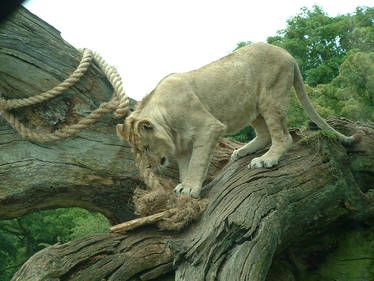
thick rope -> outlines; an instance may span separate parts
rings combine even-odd
[[[113,113],[114,118],[120,118],[125,116],[129,111],[129,100],[123,89],[121,78],[115,68],[108,65],[98,53],[84,49],[81,61],[76,70],[64,81],[52,89],[33,97],[21,99],[6,100],[0,97],[0,111],[4,117],[9,123],[23,138],[27,138],[39,142],[45,142],[58,140],[70,137],[87,128],[97,120],[105,113]],[[52,133],[37,133],[25,127],[9,110],[16,108],[33,105],[53,98],[61,94],[80,80],[80,79],[87,70],[93,58],[94,60],[105,74],[107,78],[114,88],[114,93],[111,99],[108,103],[103,103],[89,115],[81,120],[76,124],[65,127]]]
[[[8,110],[33,105],[42,102],[46,101],[59,95],[65,91],[79,81],[81,77],[87,70],[91,63],[92,59],[92,53],[90,50],[84,49],[82,59],[76,70],[65,80],[61,83],[53,88],[36,96],[31,97],[27,98],[21,99],[6,100],[0,97],[0,108]]]
[[[198,219],[205,211],[208,201],[205,199],[195,199],[185,195],[180,196],[176,196],[173,190],[175,183],[170,179],[156,175],[152,171],[148,166],[146,157],[143,155],[133,147],[133,153],[135,157],[135,161],[144,182],[150,189],[144,190],[137,188],[134,193],[135,214],[145,217],[156,214],[163,213],[163,215],[156,223],[160,230],[176,231],[180,231],[192,222]]]

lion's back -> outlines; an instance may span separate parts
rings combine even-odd
[[[223,123],[227,125],[230,133],[238,130],[249,123],[258,113],[259,96],[261,93],[261,88],[265,88],[269,85],[275,83],[281,72],[293,71],[294,59],[289,53],[281,48],[264,43],[255,43],[248,46],[243,47],[223,58],[196,70],[181,75],[193,88],[194,93],[209,111],[213,115]]]
[[[290,72],[295,62],[291,55],[286,51],[281,48],[264,43],[255,43],[241,48],[229,55],[198,69],[185,73],[172,74],[164,78],[155,89],[156,94],[152,98],[154,105],[162,105],[168,112],[173,112],[174,118],[179,118],[179,114],[190,115],[197,114],[197,108],[188,106],[191,100],[196,97],[206,110],[222,123],[226,125],[228,129],[227,133],[234,132],[247,125],[258,115],[258,110],[260,99],[261,89],[267,87],[279,78],[279,73],[284,72]]]

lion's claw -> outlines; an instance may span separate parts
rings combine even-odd
[[[252,159],[252,160],[249,166],[248,167],[249,169],[258,168],[270,168],[277,165],[278,163],[278,161],[273,159],[266,159],[263,157],[259,157]]]
[[[195,198],[199,198],[200,194],[201,188],[195,188],[184,186],[182,182],[181,184],[178,184],[174,189],[174,193],[176,193],[178,195],[182,195],[182,194]]]

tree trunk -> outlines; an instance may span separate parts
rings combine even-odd
[[[46,248],[29,259],[11,280],[159,280],[169,272],[176,271],[176,280],[218,280],[283,281],[296,280],[296,273],[290,271],[287,278],[277,271],[277,261],[292,249],[303,249],[334,228],[343,231],[342,226],[350,221],[365,221],[374,219],[374,126],[356,123],[340,118],[334,118],[328,122],[345,134],[361,133],[361,142],[350,147],[344,147],[334,139],[312,131],[305,132],[293,131],[294,144],[276,168],[248,170],[247,163],[263,151],[227,165],[231,152],[239,144],[229,140],[220,140],[209,173],[212,180],[204,189],[203,194],[209,201],[207,209],[199,221],[179,233],[159,231],[155,226],[147,226],[122,234],[108,234],[94,235]],[[72,138],[45,144],[40,144],[22,139],[0,116],[0,219],[14,218],[42,209],[77,206],[103,213],[113,224],[133,218],[132,193],[135,187],[144,185],[139,177],[129,145],[118,141],[114,131],[116,122],[107,116],[90,128]],[[80,59],[80,53],[62,39],[56,30],[22,8],[0,28],[0,89],[7,99],[32,96],[53,87],[73,72]],[[32,129],[52,131],[64,125],[74,123],[111,97],[113,90],[96,66],[92,65],[81,81],[60,97],[37,106],[13,112]],[[169,174],[174,178],[178,172],[170,168]]]

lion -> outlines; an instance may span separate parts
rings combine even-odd
[[[175,159],[179,169],[180,182],[173,191],[178,195],[185,194],[198,199],[218,138],[223,135],[236,133],[245,126],[250,125],[254,128],[256,136],[252,141],[232,153],[231,160],[233,161],[264,148],[271,142],[269,150],[263,155],[252,160],[248,168],[269,168],[278,164],[279,160],[292,144],[292,140],[286,124],[286,119],[291,86],[295,88],[297,97],[308,115],[320,128],[332,131],[343,144],[352,144],[355,140],[354,136],[347,137],[333,129],[315,110],[306,93],[302,76],[295,59],[285,50],[279,47],[264,43],[253,43],[201,68],[185,73],[172,74],[162,79],[153,91],[144,98],[126,120],[125,125],[117,125],[117,132],[121,138],[129,140],[136,151],[147,157],[149,168],[162,174],[168,166],[171,159]]]

